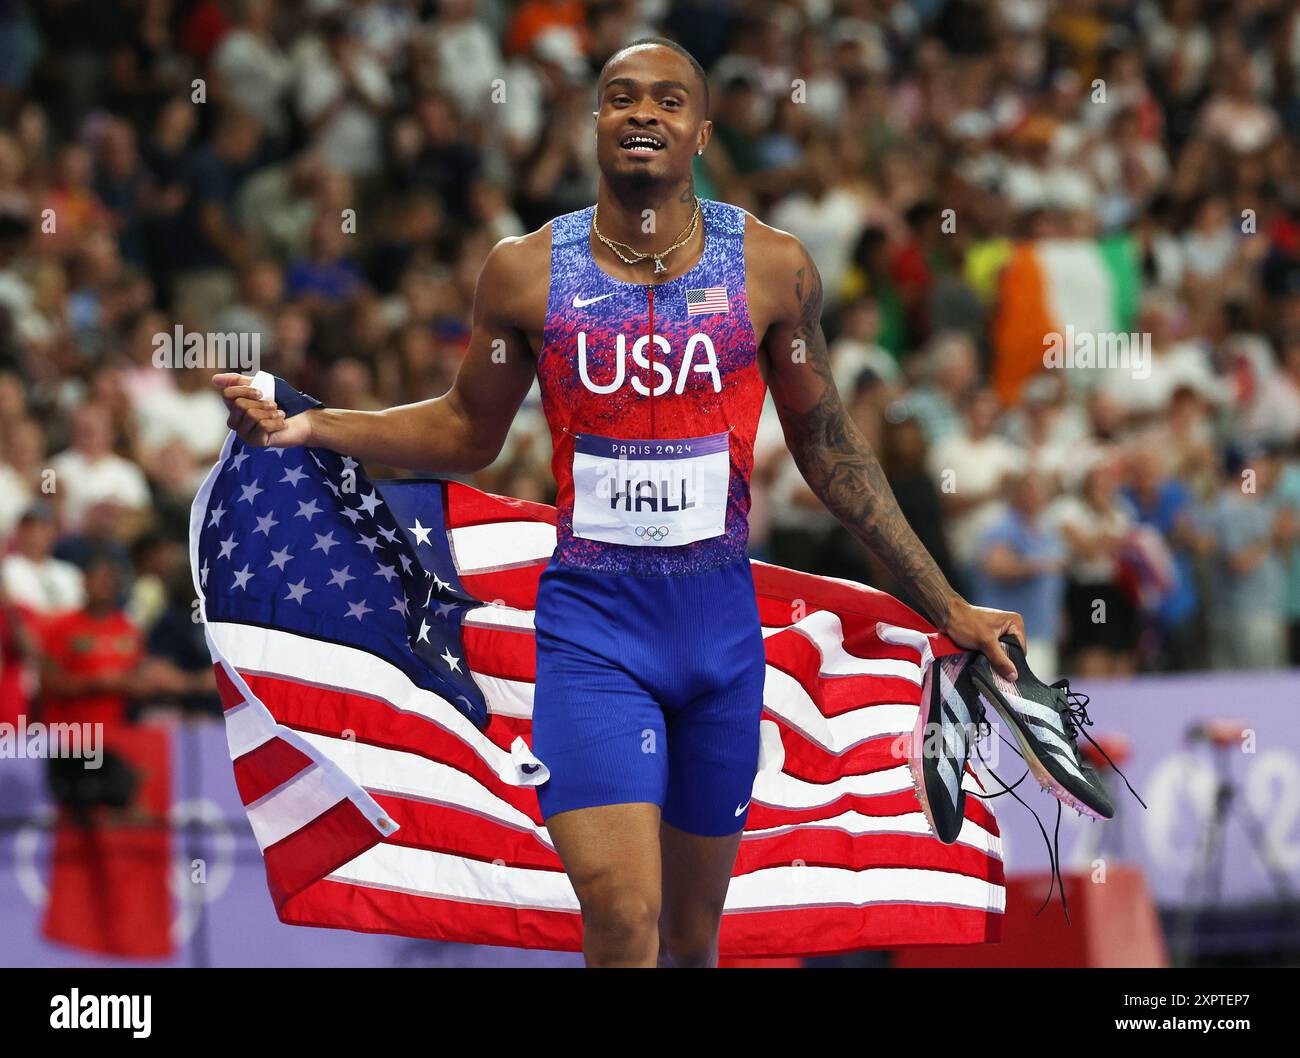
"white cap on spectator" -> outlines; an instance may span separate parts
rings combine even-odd
[[[574,83],[581,82],[588,74],[580,42],[574,30],[568,27],[558,26],[546,30],[538,35],[533,45],[533,53],[539,59],[556,66]]]

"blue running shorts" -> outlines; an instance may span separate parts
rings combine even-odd
[[[537,788],[543,819],[571,809],[645,801],[661,806],[663,822],[698,836],[725,836],[743,829],[758,765],[765,656],[750,562],[744,557],[705,572],[650,576],[604,573],[566,565],[554,556],[540,577],[535,610],[536,668],[532,733],[534,754],[550,770],[549,780]]]

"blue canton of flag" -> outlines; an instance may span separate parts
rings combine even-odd
[[[354,459],[320,448],[252,448],[236,440],[214,481],[196,548],[205,620],[278,628],[371,652],[402,670],[412,682],[445,698],[482,729],[488,723],[487,705],[466,664],[462,638],[462,618],[470,608],[484,605],[463,590],[451,556],[444,518],[444,485],[436,481],[392,481],[376,488]],[[317,403],[276,379],[276,401],[290,416]]]

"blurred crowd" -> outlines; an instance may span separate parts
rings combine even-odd
[[[46,692],[97,718],[149,700],[217,708],[187,565],[188,504],[223,441],[226,415],[204,368],[155,367],[156,338],[175,329],[256,336],[262,366],[336,407],[379,408],[444,393],[464,352],[475,280],[492,245],[594,201],[597,178],[591,120],[596,72],[623,42],[656,33],[682,41],[710,72],[715,135],[695,167],[698,194],[739,204],[804,240],[822,272],[834,372],[846,406],[879,454],[907,517],[950,577],[974,602],[1022,611],[1040,675],[1300,665],[1300,3],[1295,0],[592,0],[48,0],[0,2],[0,701],[22,702],[43,668]],[[840,528],[801,481],[769,404],[756,445],[752,547],[755,557],[909,594]],[[529,499],[553,499],[548,435],[534,391],[481,488]],[[1101,321],[1151,353],[1145,366],[1043,366],[1045,331]]]

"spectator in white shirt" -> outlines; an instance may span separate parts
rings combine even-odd
[[[974,393],[966,406],[964,428],[934,445],[930,450],[928,468],[938,487],[946,513],[950,547],[959,570],[968,577],[977,558],[979,542],[984,532],[1005,508],[1003,482],[1005,475],[1024,468],[1027,457],[1025,451],[994,432],[1001,407],[991,389]]]
[[[1138,632],[1136,608],[1121,580],[1121,557],[1136,519],[1133,511],[1119,491],[1115,452],[1101,448],[1086,457],[1078,493],[1061,496],[1048,511],[1047,519],[1060,530],[1067,546],[1065,605],[1070,627],[1069,642],[1075,672],[1081,676],[1127,675],[1133,671]]]
[[[504,66],[497,39],[490,28],[475,17],[476,0],[444,0],[439,6],[437,18],[423,29],[425,40],[436,58],[437,77],[440,90],[455,100],[462,114],[475,118],[488,116],[487,111],[493,105],[492,93],[493,81],[503,77]]]
[[[150,508],[151,496],[145,476],[136,464],[117,455],[111,449],[111,422],[108,412],[97,404],[88,404],[77,408],[72,417],[72,446],[51,461],[57,491],[64,499],[63,513],[67,527],[74,532],[83,529],[88,512],[97,505],[106,504],[114,506],[136,517],[127,519],[125,527],[130,530],[133,521],[138,524]]]
[[[258,120],[270,136],[278,140],[287,133],[287,112],[283,102],[293,81],[292,63],[281,49],[272,32],[275,10],[272,0],[240,0],[236,24],[222,38],[213,55],[213,67],[220,76],[226,93],[240,108]]]
[[[46,504],[38,504],[28,509],[20,519],[14,535],[14,550],[0,562],[0,580],[12,604],[43,616],[54,615],[80,607],[84,601],[83,576],[76,566],[51,556],[57,535],[53,508]]]
[[[0,544],[16,525],[21,515],[32,503],[41,485],[42,472],[44,468],[45,440],[44,433],[35,421],[25,418],[5,424],[5,429],[0,432],[0,441],[5,447],[0,463]]]
[[[322,20],[320,37],[306,43],[297,56],[299,68],[296,90],[297,109],[312,134],[312,144],[332,167],[357,177],[374,176],[383,165],[382,116],[392,102],[392,88],[385,68],[367,52],[364,45],[352,34],[343,18],[331,15]]]
[[[864,226],[864,204],[859,196],[844,186],[839,186],[832,180],[837,168],[833,156],[824,144],[814,144],[807,151],[798,190],[781,200],[772,211],[771,224],[796,236],[804,243],[820,271],[828,302],[835,303],[854,247]]]
[[[187,368],[172,371],[174,387],[145,401],[134,401],[133,406],[140,444],[144,451],[143,462],[152,467],[157,451],[177,440],[196,460],[211,462],[220,451],[228,431],[226,410],[223,402],[210,385],[211,371],[201,368]]]

